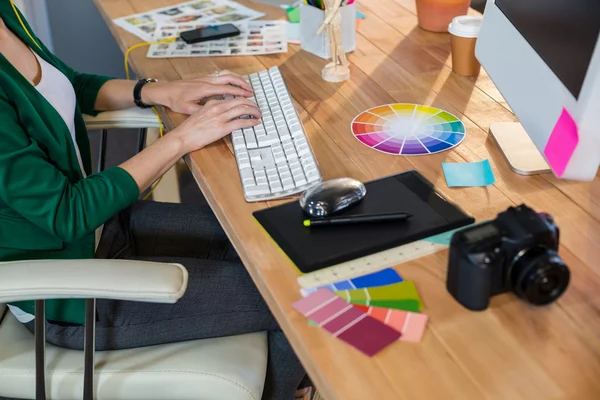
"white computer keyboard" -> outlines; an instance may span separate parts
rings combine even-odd
[[[285,197],[302,192],[322,181],[322,175],[307,139],[306,135],[278,67],[273,68],[243,77],[253,87],[255,95],[254,100],[262,112],[262,124],[251,128],[232,132],[232,140],[244,194],[246,201],[261,201]]]

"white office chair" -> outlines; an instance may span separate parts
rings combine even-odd
[[[260,400],[263,391],[267,361],[267,341],[265,332],[223,338],[207,339],[118,351],[105,351],[94,354],[93,346],[86,345],[85,353],[44,344],[43,329],[37,329],[42,319],[36,318],[36,338],[8,312],[0,326],[0,398],[65,400],[78,399],[93,400]],[[93,343],[95,298],[128,300],[164,303],[174,303],[184,294],[187,284],[187,271],[180,265],[124,260],[38,260],[0,263],[0,317],[4,314],[6,303],[22,300],[36,300],[36,316],[43,314],[44,299],[57,298],[87,298],[86,322],[86,343]],[[101,125],[102,114],[90,124],[90,129],[106,129],[116,127],[138,128],[151,126],[156,120],[153,114],[145,113],[148,122],[132,123],[124,111],[122,121],[113,113],[108,124]],[[135,109],[141,120],[144,115]]]

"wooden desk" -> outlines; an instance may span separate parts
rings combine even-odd
[[[137,74],[162,79],[187,79],[225,68],[244,74],[276,65],[280,66],[309,135],[309,139],[326,179],[344,176],[367,180],[416,168],[450,198],[479,220],[491,218],[511,205],[524,202],[534,208],[552,213],[561,228],[561,254],[572,270],[572,282],[568,291],[556,304],[543,308],[530,307],[511,295],[496,296],[487,312],[466,312],[445,290],[447,253],[440,253],[397,267],[400,274],[416,282],[431,320],[421,344],[397,343],[371,360],[323,331],[307,326],[306,320],[290,307],[298,297],[297,271],[259,227],[250,213],[272,204],[249,204],[244,201],[230,145],[222,141],[189,156],[187,161],[199,185],[244,262],[253,279],[318,387],[328,400],[375,399],[433,400],[450,399],[600,399],[600,222],[600,183],[561,182],[552,176],[521,177],[511,172],[486,133],[491,122],[516,120],[489,77],[482,73],[477,79],[459,78],[450,73],[449,35],[424,32],[417,27],[414,0],[358,0],[358,8],[367,14],[357,38],[357,51],[350,56],[352,79],[341,85],[326,84],[319,76],[325,61],[305,53],[292,45],[287,55],[231,58],[146,59],[146,49],[133,51],[131,61]],[[392,102],[415,102],[443,108],[463,118],[468,134],[466,140],[453,151],[422,157],[389,156],[368,149],[353,137],[349,129],[352,118],[364,109]],[[489,158],[498,182],[487,188],[448,189],[445,183],[440,162],[478,161]],[[140,40],[110,24],[110,19],[179,2],[174,0],[94,0],[123,50]],[[283,18],[283,11],[244,1],[255,8],[268,11],[270,18]],[[166,122],[171,127],[181,123],[181,116],[170,115]]]

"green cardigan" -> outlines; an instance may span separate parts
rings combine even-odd
[[[47,259],[89,259],[94,257],[94,231],[111,217],[137,200],[140,193],[136,182],[125,170],[117,167],[92,175],[90,145],[81,112],[93,115],[96,97],[103,84],[111,78],[78,73],[66,66],[35,38],[41,49],[27,36],[7,0],[0,0],[0,15],[9,29],[41,57],[62,72],[71,82],[76,93],[77,105],[75,116],[76,138],[87,177],[83,179],[69,130],[61,116],[29,82],[0,53],[0,261]],[[84,299],[69,299],[46,301],[46,316],[47,320],[84,323]],[[32,315],[34,310],[32,300],[13,304]]]

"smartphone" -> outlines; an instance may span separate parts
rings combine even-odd
[[[180,35],[181,39],[188,44],[220,39],[230,37],[237,36],[241,33],[238,28],[232,24],[227,24],[223,25],[213,26],[182,32]]]

